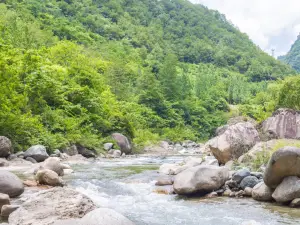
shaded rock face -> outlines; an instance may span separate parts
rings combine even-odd
[[[270,140],[271,139],[285,138],[290,139],[300,139],[300,112],[290,109],[278,109],[278,110],[274,112],[272,116],[265,120],[262,124],[262,130],[264,137]]]
[[[80,154],[87,158],[95,158],[97,154],[96,155],[96,151],[88,149],[83,146],[79,144],[76,145],[79,155]]]
[[[20,195],[24,192],[24,187],[22,181],[14,174],[10,172],[6,171],[0,171],[0,191],[1,193],[9,195],[11,197],[16,197]]]
[[[122,153],[129,154],[131,153],[132,149],[132,147],[127,137],[119,133],[113,133],[112,136],[115,141],[116,141],[122,152]]]
[[[264,181],[266,185],[272,188],[276,188],[282,181],[284,177],[291,176],[300,176],[300,149],[295,147],[284,147],[273,153],[269,161],[264,174]]]
[[[24,156],[25,158],[30,157],[34,159],[38,162],[41,162],[48,158],[49,156],[46,150],[46,147],[42,145],[36,145],[31,147],[26,151],[24,152]]]
[[[182,172],[175,177],[173,186],[176,193],[182,195],[188,195],[196,193],[200,193],[211,192],[218,189],[224,185],[229,178],[229,172],[228,168],[224,167],[211,166],[205,165],[201,165],[194,167],[190,168]]]
[[[111,209],[105,208],[99,208],[94,210],[86,215],[81,219],[74,220],[74,219],[71,220],[59,221],[53,224],[54,225],[134,225],[134,223],[122,215],[115,211]]]
[[[52,225],[55,221],[62,220],[66,220],[72,218],[81,218],[91,211],[95,209],[95,206],[91,199],[69,188],[56,187],[45,191],[42,191],[30,196],[21,206],[21,207],[12,213],[9,217],[9,224],[31,225],[34,224]]]
[[[285,203],[293,200],[297,198],[300,198],[300,178],[299,178],[295,176],[291,176],[289,177],[285,177],[278,187],[277,185],[277,187],[272,195],[272,196],[276,201],[277,202],[281,203]]]
[[[247,122],[248,123],[240,123],[230,126],[225,132],[218,136],[212,139],[208,143],[209,147],[214,156],[218,159],[219,163],[224,164],[230,160],[239,158],[239,157],[250,150],[256,143],[260,141],[259,135],[256,129],[251,123]]]
[[[8,140],[8,138],[4,136],[0,136],[0,157],[7,157],[11,154],[13,153],[12,143],[11,142],[9,138]]]
[[[251,173],[249,169],[245,168],[244,168],[242,169],[241,169],[235,172],[232,177],[232,180],[239,184],[243,179],[251,175]]]
[[[254,188],[252,190],[252,198],[258,201],[271,201],[273,200],[272,196],[273,190],[264,184],[264,182],[261,182],[254,186]]]

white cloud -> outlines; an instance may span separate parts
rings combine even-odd
[[[194,3],[199,3],[204,5],[211,9],[215,9],[226,15],[227,18],[243,32],[247,33],[250,38],[266,52],[271,53],[271,49],[275,48],[275,54],[278,55],[285,53],[289,50],[292,43],[296,40],[297,36],[300,32],[300,15],[299,11],[300,5],[300,0],[189,0]]]

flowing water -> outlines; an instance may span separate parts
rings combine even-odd
[[[244,222],[253,220],[264,225],[291,224],[300,224],[300,209],[293,209],[286,207],[277,206],[273,204],[265,203],[261,203],[248,198],[244,199],[221,198],[210,199],[196,198],[184,198],[173,195],[165,195],[154,192],[155,188],[155,179],[159,176],[156,169],[163,163],[182,161],[181,157],[169,157],[165,158],[155,157],[141,157],[134,159],[106,160],[100,161],[85,165],[74,165],[75,173],[67,177],[68,184],[74,187],[81,192],[92,198],[97,205],[103,207],[111,208],[126,216],[138,225],[220,225],[239,225]]]

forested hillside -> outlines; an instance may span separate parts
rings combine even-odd
[[[199,140],[208,138],[213,134],[216,127],[224,123],[229,104],[243,104],[249,111],[252,117],[257,117],[256,106],[259,106],[260,114],[268,111],[258,102],[251,102],[258,93],[268,93],[268,83],[295,73],[290,67],[274,59],[262,51],[250,41],[248,37],[240,32],[219,13],[198,5],[194,5],[184,0],[67,0],[63,1],[47,0],[43,1],[33,0],[0,0],[0,80],[2,88],[0,95],[0,135],[5,135],[12,139],[16,149],[22,149],[32,144],[40,143],[45,145],[50,149],[61,148],[73,143],[79,143],[85,146],[97,149],[112,132],[119,131],[129,136],[137,146],[162,139],[180,140],[185,139]]]
[[[290,65],[296,70],[299,72],[300,72],[300,36],[298,36],[297,40],[295,42],[292,46],[289,52],[285,55],[284,56],[280,56],[279,59],[280,60]]]

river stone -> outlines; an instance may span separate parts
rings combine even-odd
[[[103,146],[104,150],[108,151],[113,148],[113,143],[105,143]]]
[[[218,160],[220,164],[224,164],[231,160],[237,159],[246,152],[253,147],[256,143],[260,141],[259,135],[257,131],[251,123],[247,122],[245,123],[239,123],[231,126],[222,134],[212,139],[208,142],[210,150],[213,154]]]
[[[244,189],[245,195],[246,196],[251,197],[252,195],[252,191],[253,189],[249,187],[247,187]]]
[[[240,186],[243,190],[247,187],[253,188],[255,185],[259,183],[259,181],[257,177],[253,176],[248,176],[246,177],[241,181]]]
[[[295,110],[289,109],[283,109],[281,108],[274,112],[272,116],[265,120],[262,124],[262,131],[265,137],[269,139],[287,138],[288,139],[300,139],[300,112]]]
[[[300,178],[299,178],[295,176],[288,176],[290,177],[285,177],[283,180],[277,187],[271,196],[277,201],[275,202],[284,203],[294,200],[292,199],[300,198]]]
[[[95,158],[97,154],[96,155],[96,151],[89,149],[88,149],[85,147],[79,144],[77,144],[76,147],[77,147],[78,153],[87,158]]]
[[[193,194],[199,192],[199,193],[210,192],[217,190],[225,184],[229,177],[229,172],[228,168],[224,167],[211,166],[203,165],[198,166],[187,169],[176,176],[175,177],[173,186],[176,193],[182,195],[186,195]]]
[[[8,138],[4,136],[0,136],[0,157],[8,157],[13,151],[12,144],[10,140],[9,138],[8,140]]]
[[[53,224],[54,225],[134,225],[134,223],[122,215],[115,211],[111,209],[105,208],[99,208],[94,210],[86,215],[81,219],[74,220],[74,219],[62,221],[58,221]]]
[[[31,157],[27,157],[26,159],[25,157],[25,160],[30,162],[34,164],[38,162],[33,158]]]
[[[69,156],[73,156],[78,154],[78,151],[76,145],[72,145],[68,147],[64,149],[63,148],[63,153],[65,153]]]
[[[244,168],[242,169],[241,169],[234,173],[232,177],[232,180],[238,183],[238,184],[246,177],[251,175],[250,170],[248,168]]]
[[[158,186],[172,185],[174,181],[175,180],[171,177],[158,177],[156,182],[155,185]]]
[[[267,186],[266,186],[264,182],[261,182],[259,183],[253,187],[252,192],[252,198],[258,201],[271,201],[273,200],[272,195],[273,192],[272,189]]]
[[[9,205],[10,203],[10,199],[9,195],[0,193],[0,212],[3,205]]]
[[[51,170],[55,172],[60,176],[63,176],[64,174],[64,170],[65,166],[60,162],[60,158],[56,157],[50,157],[44,161],[41,167],[42,169],[46,169]]]
[[[132,147],[127,137],[119,133],[113,133],[112,136],[112,138],[116,141],[122,152],[122,153],[124,152],[126,154],[130,154],[132,150]]]
[[[264,181],[266,185],[272,188],[276,188],[282,181],[285,177],[290,176],[300,176],[300,149],[295,147],[291,147],[287,146],[287,147],[282,148],[277,151],[273,153],[269,161],[264,174]]]
[[[112,155],[114,156],[112,157],[119,158],[120,158],[122,154],[123,153],[119,150],[114,150]]]
[[[9,217],[9,224],[31,225],[33,224],[48,225],[52,225],[56,221],[60,220],[64,220],[74,218],[81,218],[91,211],[95,209],[95,205],[90,198],[70,188],[64,187],[57,187],[45,191],[41,191],[35,194],[29,196],[19,209],[13,212]]]
[[[9,162],[5,159],[4,158],[0,158],[0,167],[5,167],[9,166]]]
[[[37,145],[30,147],[28,150],[24,152],[24,157],[26,158],[30,157],[34,159],[38,162],[41,162],[48,158],[49,156],[46,150],[46,147],[42,145]]]
[[[192,167],[200,165],[203,161],[202,158],[192,157],[191,156],[184,159],[184,161],[185,165],[189,167]]]
[[[20,207],[21,206],[15,205],[4,205],[1,210],[1,216],[3,217],[7,217],[5,218],[9,217],[9,215]]]
[[[41,184],[52,186],[63,186],[63,182],[61,178],[59,177],[57,173],[51,170],[47,169],[45,169],[37,171],[35,178],[38,183]]]
[[[159,169],[159,173],[167,175],[176,175],[180,173],[188,168],[187,166],[183,166],[175,164],[164,164],[162,165],[161,165]]]
[[[290,204],[290,207],[295,207],[293,208],[300,207],[300,198],[298,198],[294,199]]]
[[[20,195],[24,192],[24,187],[22,181],[14,174],[8,171],[0,171],[0,193],[3,193],[8,195],[11,197],[16,197]]]

